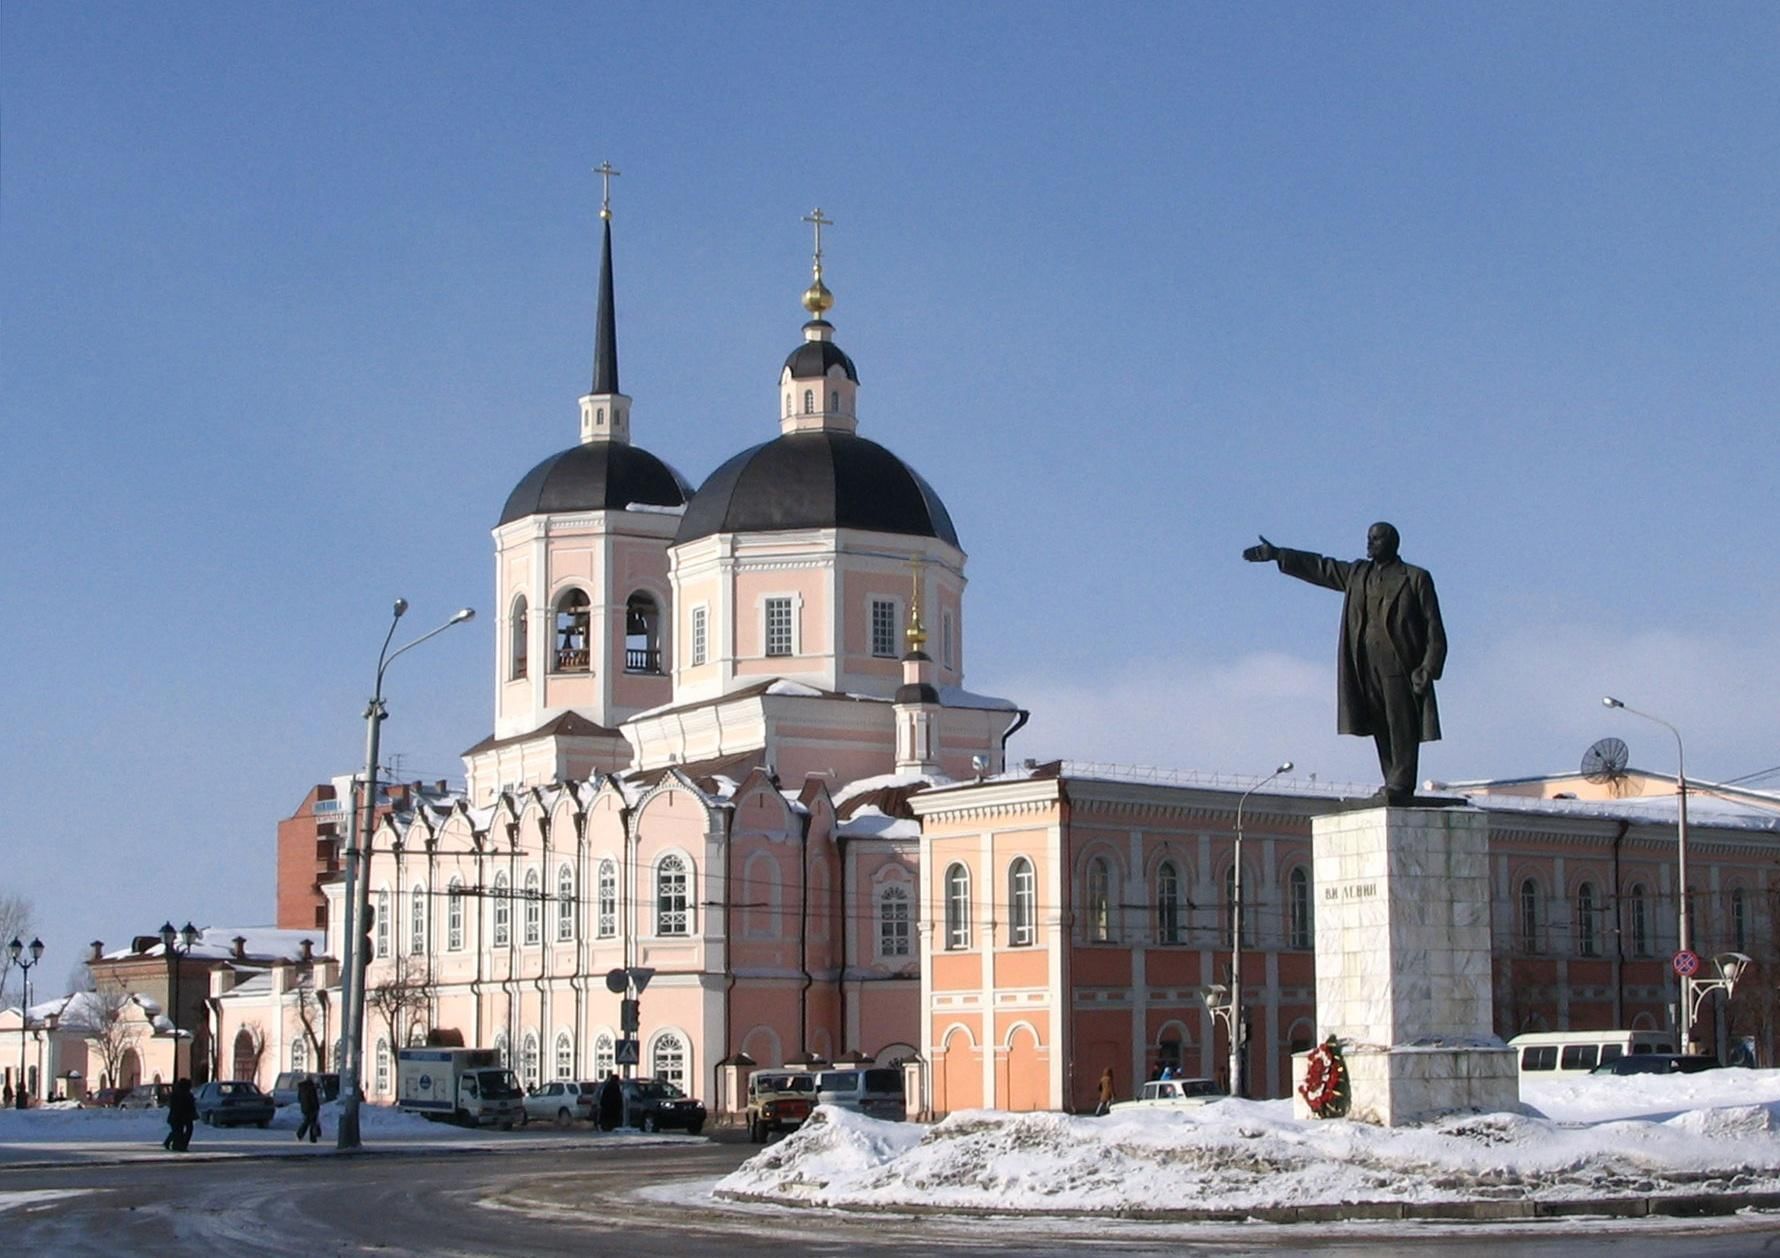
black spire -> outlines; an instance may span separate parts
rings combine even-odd
[[[603,223],[603,244],[600,274],[592,394],[616,394],[620,393],[619,382],[612,271],[612,252],[610,220],[608,216]]]

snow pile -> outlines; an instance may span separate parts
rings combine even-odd
[[[1675,1106],[1663,1117],[1603,1117],[1615,1111],[1658,1112],[1678,1098],[1638,1084],[1680,1082],[1661,1078],[1589,1079],[1565,1086],[1570,1110],[1603,1116],[1576,1122],[1551,1117],[1549,1110],[1564,1111],[1565,1097],[1548,1097],[1548,1113],[1457,1116],[1416,1127],[1388,1129],[1343,1120],[1297,1121],[1288,1101],[1224,1101],[1196,1109],[1119,1111],[1107,1118],[969,1110],[930,1126],[883,1122],[824,1106],[801,1131],[756,1156],[717,1185],[718,1196],[828,1206],[911,1206],[1046,1211],[1233,1210],[1355,1202],[1547,1201],[1722,1191],[1780,1192],[1780,1071],[1722,1071],[1710,1098],[1704,1107]]]

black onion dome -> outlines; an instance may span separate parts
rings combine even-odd
[[[625,508],[633,503],[666,507],[680,507],[692,497],[692,487],[678,471],[645,449],[618,442],[596,442],[577,445],[545,459],[526,474],[511,493],[503,509],[499,524],[538,514]]]
[[[959,548],[957,535],[946,507],[931,486],[896,455],[868,439],[839,431],[815,430],[787,434],[737,454],[713,472],[689,503],[676,538],[676,545],[719,533],[768,532],[807,528],[847,528],[936,538]]]
[[[857,371],[852,359],[831,340],[806,340],[788,355],[784,365],[794,378],[802,379],[825,376],[831,367],[839,365],[849,380],[856,385],[860,382]]]

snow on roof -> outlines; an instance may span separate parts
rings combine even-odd
[[[838,810],[855,797],[872,791],[913,787],[930,787],[950,784],[953,780],[944,775],[890,773],[855,780],[835,788],[831,793],[832,802]]]
[[[770,695],[780,695],[800,697],[820,697],[824,692],[815,687],[781,678],[770,683],[763,692]]]
[[[1013,711],[1019,711],[1018,706],[1012,701],[1004,698],[976,693],[955,685],[942,685],[937,687],[941,704],[946,707],[968,708]]]
[[[637,502],[630,502],[625,505],[624,510],[629,512],[681,516],[686,512],[686,504],[668,505]]]
[[[260,962],[279,960],[295,961],[303,958],[302,945],[305,940],[313,946],[325,942],[325,932],[319,929],[295,930],[262,926],[232,927],[211,926],[200,930],[198,939],[188,952],[182,945],[178,949],[179,955],[206,960],[236,960],[234,939],[244,938],[245,959]],[[143,950],[125,949],[105,954],[105,960],[166,956],[165,946],[157,942]]]
[[[878,808],[868,805],[862,807],[849,818],[838,825],[838,832],[844,836],[859,838],[903,839],[920,838],[921,822],[912,819],[891,817]]]

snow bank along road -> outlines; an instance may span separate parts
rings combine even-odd
[[[621,1252],[643,1256],[714,1252],[740,1256],[815,1253],[919,1254],[1054,1253],[1089,1248],[1139,1254],[1298,1253],[1405,1256],[1436,1240],[1444,1250],[1477,1258],[1554,1258],[1622,1252],[1630,1236],[1676,1256],[1780,1253],[1780,1220],[1722,1219],[1708,1229],[1671,1220],[1647,1220],[1600,1235],[1580,1221],[1522,1226],[1509,1237],[1468,1228],[1365,1224],[1315,1229],[1087,1221],[968,1220],[717,1205],[708,1196],[712,1185],[756,1150],[744,1144],[703,1142],[673,1146],[563,1144],[551,1150],[522,1149],[494,1156],[419,1153],[401,1158],[305,1158],[269,1161],[154,1162],[126,1165],[0,1170],[0,1231],[9,1253],[98,1258],[183,1254],[232,1258],[376,1252],[394,1258],[424,1255],[576,1255]]]

